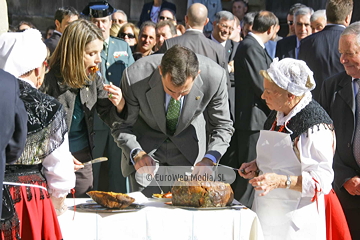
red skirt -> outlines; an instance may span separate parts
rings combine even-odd
[[[9,237],[9,233],[1,232],[0,237],[1,240],[13,239],[32,240],[58,240],[62,239],[62,236],[56,213],[49,195],[46,190],[37,187],[15,186],[9,185],[10,194],[14,202],[15,210],[16,213],[14,219],[18,218],[18,226],[14,226],[11,230],[11,237]],[[46,182],[42,175],[38,172],[29,172],[27,174],[15,177],[18,181],[14,181],[14,176],[11,178],[12,182],[18,182],[43,186],[46,187]],[[12,222],[16,224],[14,220]]]
[[[333,189],[332,189],[329,194],[325,195],[325,200],[326,222],[326,232],[327,240],[352,240],[346,219],[341,205],[336,194]]]

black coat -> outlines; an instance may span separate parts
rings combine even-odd
[[[2,205],[2,187],[4,176],[5,164],[16,161],[22,153],[25,145],[27,134],[27,121],[28,119],[24,104],[20,98],[20,94],[18,80],[10,74],[0,69],[1,88],[0,89],[0,121],[2,126],[0,129],[0,185],[0,206]],[[0,215],[1,217],[2,208],[0,207]]]
[[[284,38],[277,42],[276,48],[276,52],[275,56],[279,58],[279,60],[283,59],[284,58],[296,58],[296,54],[295,51],[297,43],[297,39],[296,35],[294,35]]]
[[[45,45],[49,48],[50,52],[50,56],[53,53],[56,48],[61,37],[61,35],[59,33],[55,32],[51,35],[52,36],[44,41]]]
[[[339,25],[328,25],[321,31],[304,38],[301,42],[298,59],[305,61],[314,74],[314,78],[317,86],[312,92],[314,99],[318,101],[323,82],[328,78],[345,70],[340,61],[340,54],[338,50],[338,46],[339,40],[341,34],[345,28]]]
[[[257,41],[253,36],[247,35],[244,40],[240,42],[234,59],[235,69],[235,106],[235,129],[256,131],[263,129],[264,123],[270,111],[265,102],[261,97],[263,90],[263,78],[259,73],[259,71],[268,69],[272,61],[272,60],[266,51]]]
[[[348,193],[342,185],[349,179],[357,175],[360,175],[360,169],[353,155],[353,140],[355,128],[355,103],[351,77],[344,72],[342,72],[324,81],[320,96],[319,102],[333,120],[336,136],[336,149],[333,166],[335,176],[333,184],[335,190],[343,208],[353,209],[354,208],[360,209],[360,196],[353,196]]]

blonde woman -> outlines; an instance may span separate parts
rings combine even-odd
[[[52,55],[50,61],[50,72],[46,75],[42,90],[60,101],[64,106],[67,113],[66,120],[69,127],[69,136],[70,150],[74,157],[81,162],[85,162],[92,159],[93,138],[93,116],[95,109],[103,121],[111,127],[111,124],[120,120],[119,115],[123,108],[125,103],[120,89],[113,85],[104,85],[100,72],[98,70],[98,65],[101,61],[100,54],[103,48],[103,38],[101,30],[94,24],[84,19],[80,19],[71,23],[65,30],[56,49]],[[92,189],[93,177],[91,165],[87,165],[76,172],[76,176],[75,197],[87,197],[86,192]]]

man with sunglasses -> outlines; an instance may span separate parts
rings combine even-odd
[[[165,20],[171,21],[176,27],[177,22],[176,18],[175,13],[172,9],[164,8],[160,11],[159,18],[159,22],[162,21],[167,21]]]
[[[107,1],[102,1],[98,2],[90,2],[81,13],[84,15],[89,16],[91,21],[97,25],[102,31],[104,39],[104,45],[101,54],[101,63],[100,70],[106,84],[111,83],[119,87],[122,76],[124,70],[134,62],[131,50],[128,44],[123,40],[110,36],[110,30],[112,23],[112,14],[116,11]],[[125,179],[121,174],[120,164],[121,160],[121,149],[117,147],[112,136],[111,136],[109,127],[95,114],[94,119],[94,143],[93,156],[94,158],[101,157],[106,155],[109,159],[106,164],[108,165],[108,174],[100,176],[100,167],[101,163],[93,165],[94,181],[94,190],[106,190],[116,192],[126,192],[126,183]],[[106,179],[108,175],[108,189],[100,189],[99,184],[100,179]]]
[[[287,15],[287,22],[289,29],[288,35],[286,36],[291,36],[295,34],[294,16],[294,14],[299,8],[308,7],[305,5],[300,3],[296,3],[291,6]]]

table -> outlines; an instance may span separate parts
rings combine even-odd
[[[229,240],[235,239],[244,240],[262,240],[263,238],[261,227],[256,214],[249,209],[243,209],[237,210],[233,209],[211,210],[186,210],[167,205],[162,202],[147,199],[141,192],[137,192],[128,194],[137,200],[134,202],[147,206],[136,212],[107,213],[83,212],[68,210],[62,215],[58,217],[64,240],[90,240],[94,239],[109,240],[117,239],[134,240],[210,240],[214,239]],[[80,198],[75,199],[66,199],[66,204],[69,206],[76,204],[84,203],[91,199]]]

